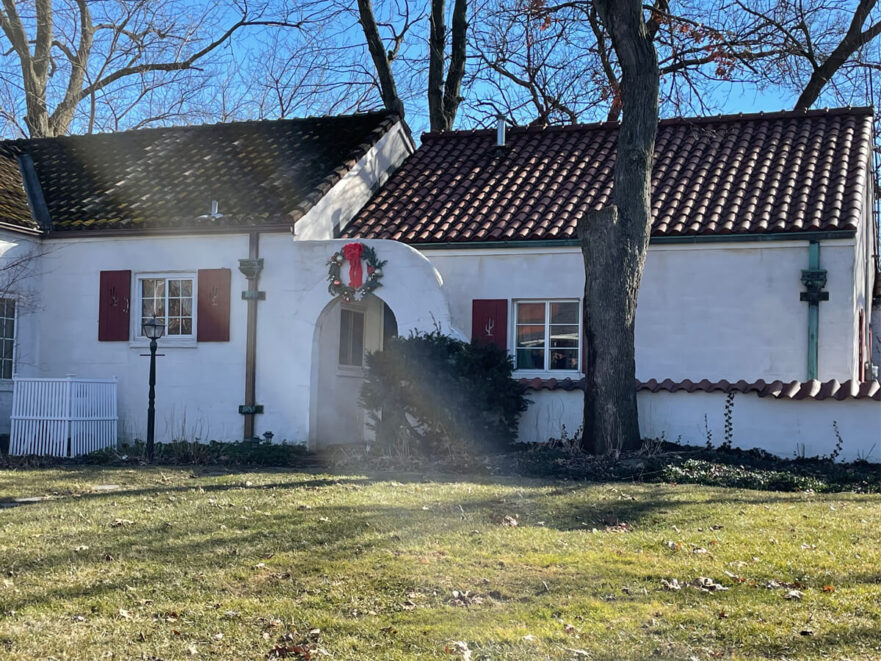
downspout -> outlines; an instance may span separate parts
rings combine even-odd
[[[252,440],[255,436],[255,414],[263,414],[263,406],[256,404],[256,384],[257,302],[265,299],[265,292],[258,290],[259,277],[263,267],[263,259],[259,257],[259,232],[251,232],[249,236],[249,258],[239,260],[239,271],[246,276],[248,283],[248,289],[242,292],[242,299],[247,301],[246,359],[245,370],[245,403],[239,407],[239,413],[244,416],[244,425],[243,436],[244,440]]]
[[[807,290],[800,293],[800,300],[809,303],[808,314],[807,380],[813,380],[818,379],[818,339],[819,317],[819,302],[829,300],[829,293],[821,290],[826,286],[827,276],[827,271],[820,268],[820,241],[811,241],[809,245],[809,262],[808,269],[802,271],[801,280]]]

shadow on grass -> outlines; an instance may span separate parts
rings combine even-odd
[[[489,497],[464,493],[441,504],[430,498],[423,504],[317,505],[301,509],[293,502],[287,510],[268,514],[247,512],[248,499],[228,507],[208,504],[208,495],[235,492],[244,494],[283,489],[289,494],[342,486],[364,486],[389,480],[363,476],[359,477],[279,480],[264,484],[205,484],[141,487],[105,492],[92,492],[43,505],[163,496],[200,489],[199,497],[175,504],[186,512],[151,511],[151,523],[110,528],[114,516],[110,512],[97,535],[69,534],[62,544],[36,549],[25,544],[9,550],[0,561],[0,572],[11,575],[47,576],[61,568],[98,576],[115,574],[119,562],[128,563],[125,578],[86,587],[54,586],[28,594],[5,595],[0,610],[16,610],[46,602],[97,597],[119,590],[122,585],[160,587],[181,571],[199,572],[215,569],[236,572],[252,572],[266,552],[289,557],[280,569],[289,572],[288,580],[350,571],[352,560],[366,554],[417,554],[434,545],[441,536],[484,534],[501,527],[503,516],[515,516],[522,527],[537,526],[568,532],[589,530],[625,522],[638,530],[660,524],[666,515],[693,507],[738,504],[752,506],[794,501],[790,497],[751,492],[731,492],[731,498],[695,498],[678,486],[658,485],[636,497],[626,497],[618,487],[564,484],[553,481],[528,481],[528,485],[542,490],[523,496]],[[279,475],[276,471],[255,472],[251,476]],[[91,548],[77,552],[75,548],[85,540]],[[440,481],[412,478],[410,484]],[[877,575],[865,575],[866,582],[878,580]],[[156,521],[167,515],[173,522]],[[419,498],[409,490],[404,497]],[[449,481],[468,482],[453,476]],[[481,484],[496,484],[490,479]]]

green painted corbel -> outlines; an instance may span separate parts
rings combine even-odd
[[[809,268],[802,271],[801,280],[807,290],[800,293],[800,300],[809,303],[808,314],[808,335],[807,376],[808,380],[818,379],[818,338],[819,316],[819,302],[829,300],[829,293],[821,290],[826,286],[827,276],[827,271],[820,268],[820,241],[811,241],[809,245]]]

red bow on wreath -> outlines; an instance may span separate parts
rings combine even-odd
[[[343,247],[342,254],[349,263],[349,275],[350,279],[349,286],[355,289],[361,288],[363,281],[363,275],[362,271],[361,258],[364,246],[358,243],[350,243]]]

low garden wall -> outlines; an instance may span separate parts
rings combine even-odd
[[[849,461],[865,458],[876,462],[881,461],[881,401],[869,398],[823,399],[779,399],[769,396],[762,397],[750,392],[674,392],[641,390],[638,395],[641,434],[645,438],[658,438],[689,445],[705,445],[709,436],[714,447],[720,445],[726,440],[726,405],[730,396],[729,434],[733,446],[745,449],[760,448],[782,457],[829,455],[835,450],[839,435],[842,440],[839,460]],[[540,442],[560,437],[564,430],[571,437],[581,425],[583,398],[581,389],[563,390],[531,390],[527,395],[532,402],[521,418],[519,439],[525,442]]]

